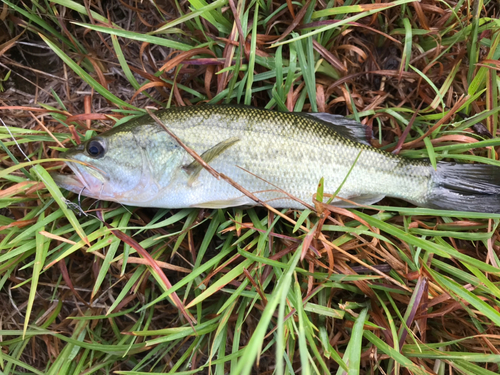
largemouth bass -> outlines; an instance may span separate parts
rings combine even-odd
[[[479,212],[500,212],[500,168],[488,165],[439,163],[436,171],[427,161],[409,159],[370,147],[364,125],[337,115],[324,114],[285,113],[247,107],[207,106],[181,107],[156,112],[156,116],[186,145],[197,153],[215,170],[227,176],[271,206],[278,208],[304,209],[304,205],[286,195],[281,189],[311,205],[320,180],[324,177],[324,192],[332,194],[343,184],[337,196],[361,204],[373,204],[386,196],[403,199],[417,206]],[[66,152],[63,156],[74,161],[67,163],[75,175],[58,175],[54,177],[60,187],[88,197],[142,207],[175,208],[195,207],[216,208],[255,205],[254,201],[224,180],[216,178],[200,165],[185,149],[148,115],[146,115],[103,133]],[[332,203],[342,207],[353,205],[337,198]]]

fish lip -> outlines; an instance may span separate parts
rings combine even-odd
[[[102,185],[109,180],[109,175],[102,170],[78,159],[72,156],[76,155],[85,148],[82,144],[63,153],[61,157],[65,159],[70,159],[64,163],[70,168],[74,175],[60,175],[59,179],[60,183],[66,185],[65,188],[71,187],[74,192],[86,190],[90,193],[95,193],[92,185],[93,185],[91,180],[95,180],[99,181],[100,179],[88,172],[84,173],[86,169],[92,170],[93,173],[97,173],[103,178],[98,185],[101,192],[102,190]]]
[[[66,165],[70,168],[74,175],[71,175],[73,180],[78,181],[81,186],[82,189],[86,189],[90,191],[91,191],[90,186],[90,185],[83,176],[83,174],[78,167],[82,166],[78,163],[70,162],[66,162]]]
[[[81,192],[86,189],[85,185],[83,184],[81,180],[76,177],[78,176],[72,175],[66,175],[55,173],[57,174],[51,174],[53,179],[59,187],[77,193]]]

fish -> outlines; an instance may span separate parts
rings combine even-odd
[[[331,199],[330,203],[339,207],[354,207],[358,205],[371,205],[386,197],[401,199],[417,206],[438,209],[493,213],[500,213],[500,167],[490,165],[440,162],[435,169],[428,160],[410,159],[370,146],[371,136],[365,125],[342,116],[325,113],[304,113],[282,112],[243,106],[199,105],[201,106],[177,107],[158,111],[154,114],[181,142],[173,137],[149,115],[136,118],[94,137],[62,154],[74,175],[58,174],[53,177],[59,187],[84,196],[133,206],[177,209],[193,207],[214,209],[256,205],[256,201],[222,178],[213,175],[194,158],[181,143],[195,152],[216,171],[228,177],[266,204],[275,208],[303,209],[314,204],[319,182],[323,179],[324,203]]]

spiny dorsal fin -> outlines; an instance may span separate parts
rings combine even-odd
[[[332,128],[338,133],[343,136],[350,139],[363,144],[370,145],[371,136],[371,132],[370,128],[354,120],[348,119],[343,116],[326,113],[307,113],[306,116],[311,116],[322,121]]]
[[[227,149],[239,141],[240,139],[236,137],[231,137],[219,143],[203,153],[200,157],[208,164]],[[197,178],[203,167],[199,162],[195,160],[187,166],[183,168],[190,176],[188,182],[189,185],[192,185]]]

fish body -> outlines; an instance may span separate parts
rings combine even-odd
[[[480,165],[471,171],[474,178],[469,190],[451,189],[463,175],[463,171],[475,166],[440,163],[437,171],[426,161],[412,160],[371,147],[367,142],[363,125],[338,115],[318,114],[286,113],[239,106],[205,106],[174,108],[157,112],[156,116],[187,146],[196,152],[216,171],[227,176],[272,207],[303,209],[304,205],[288,196],[283,191],[311,205],[320,180],[324,177],[324,192],[331,195],[343,184],[337,196],[362,204],[372,204],[386,196],[399,198],[420,206],[474,211],[479,202],[477,209],[485,210],[484,204],[494,204],[493,195],[498,199],[500,181],[498,168]],[[251,205],[256,203],[223,179],[218,179],[201,167],[186,150],[149,116],[143,116],[106,132],[67,152],[65,156],[74,161],[68,163],[76,176],[57,176],[56,181],[61,187],[91,197],[135,206],[173,208],[195,207],[218,208]],[[488,203],[477,201],[477,183],[481,189],[487,188]],[[494,170],[494,177],[481,180],[478,176],[486,170]],[[339,206],[350,206],[344,200],[336,199],[332,202]],[[456,206],[456,199],[462,199],[462,208]],[[444,191],[451,202],[440,197]]]

